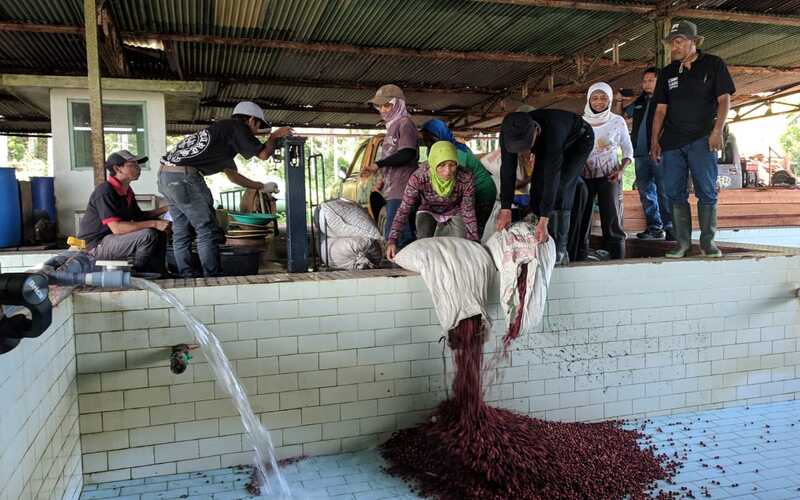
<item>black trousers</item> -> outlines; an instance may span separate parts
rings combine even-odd
[[[588,253],[587,241],[582,230],[582,223],[583,215],[587,205],[589,192],[585,182],[581,177],[578,176],[574,196],[574,200],[571,212],[571,224],[569,232],[568,252],[570,257],[570,261],[574,262],[586,260]]]
[[[612,259],[619,259],[624,258],[624,254],[626,234],[623,229],[620,207],[621,182],[617,181],[612,182],[604,178],[584,179],[588,192],[588,198],[581,222],[581,229],[588,249],[591,232],[591,224],[594,201],[597,197],[600,215],[603,240],[603,249],[609,252]]]
[[[575,191],[578,179],[594,146],[594,133],[591,126],[586,124],[581,134],[573,141],[565,145],[561,170],[559,190],[556,200],[555,210],[570,211],[573,206],[575,195]]]

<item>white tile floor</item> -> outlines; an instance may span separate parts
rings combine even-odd
[[[760,500],[800,499],[800,454],[797,450],[800,439],[800,401],[786,402],[656,418],[646,424],[646,429],[661,452],[687,457],[673,484],[662,482],[655,487],[687,494],[690,490],[696,498],[705,498],[703,491],[718,499],[730,498]],[[326,498],[348,500],[417,499],[402,481],[384,474],[381,469],[383,462],[376,450],[358,453],[311,458],[286,466],[283,471],[298,499]],[[227,500],[250,498],[245,489],[250,470],[233,468],[202,472],[86,486],[81,499],[86,500],[109,498],[120,500],[139,500],[181,498],[196,500]]]

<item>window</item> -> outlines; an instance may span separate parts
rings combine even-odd
[[[105,102],[102,107],[103,113],[105,148],[106,154],[125,148],[135,155],[147,155],[147,134],[145,128],[146,118],[144,102]],[[89,105],[88,101],[74,100],[68,100],[70,139],[71,169],[75,170],[91,169],[91,133]],[[149,168],[149,162],[141,165],[145,169]]]

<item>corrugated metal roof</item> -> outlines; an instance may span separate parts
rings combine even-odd
[[[651,59],[655,40],[653,23],[643,16],[621,12],[600,12],[476,1],[446,0],[406,0],[399,2],[368,0],[106,0],[119,29],[126,32],[191,34],[277,40],[310,43],[334,43],[370,47],[398,47],[421,50],[435,50],[532,53],[564,57],[563,63],[524,64],[498,61],[433,60],[420,58],[269,49],[201,43],[174,43],[178,63],[186,79],[256,79],[265,83],[208,85],[202,98],[211,101],[257,100],[294,106],[361,106],[371,90],[326,87],[269,85],[269,79],[338,82],[404,82],[408,84],[492,88],[499,92],[529,82],[545,89],[544,76],[554,71],[557,86],[572,84],[576,77],[572,55],[591,46],[586,55],[611,58],[596,41],[615,33],[620,43],[620,57],[628,62]],[[800,28],[699,19],[697,23],[706,40],[704,48],[725,58],[729,64],[786,67],[800,66]],[[71,34],[0,33],[0,71],[85,73],[85,49],[82,37]],[[82,0],[0,0],[0,20],[57,25],[82,25]],[[798,15],[800,0],[707,0],[694,5],[698,8]],[[487,100],[486,94],[409,92],[409,101],[417,107],[436,110],[458,110]],[[141,78],[176,79],[164,53],[126,50],[126,57],[133,75]],[[376,116],[292,111],[269,111],[275,123],[339,124],[372,122]],[[183,100],[174,105],[186,107],[169,114],[177,122],[204,121],[226,110],[200,107],[196,111]],[[620,71],[595,64],[584,78],[587,83]],[[657,0],[607,1],[616,4],[656,5]],[[748,88],[764,90],[774,82],[761,80],[748,83]]]

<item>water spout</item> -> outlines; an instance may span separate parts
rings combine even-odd
[[[256,455],[255,465],[261,476],[262,492],[281,498],[293,498],[287,482],[280,472],[270,434],[254,413],[242,385],[234,373],[217,337],[192,315],[187,309],[173,294],[154,283],[140,278],[133,278],[129,281],[132,287],[153,292],[176,309],[196,341],[202,348],[205,355],[217,378],[218,383],[229,393],[239,413],[244,427],[249,436]]]

